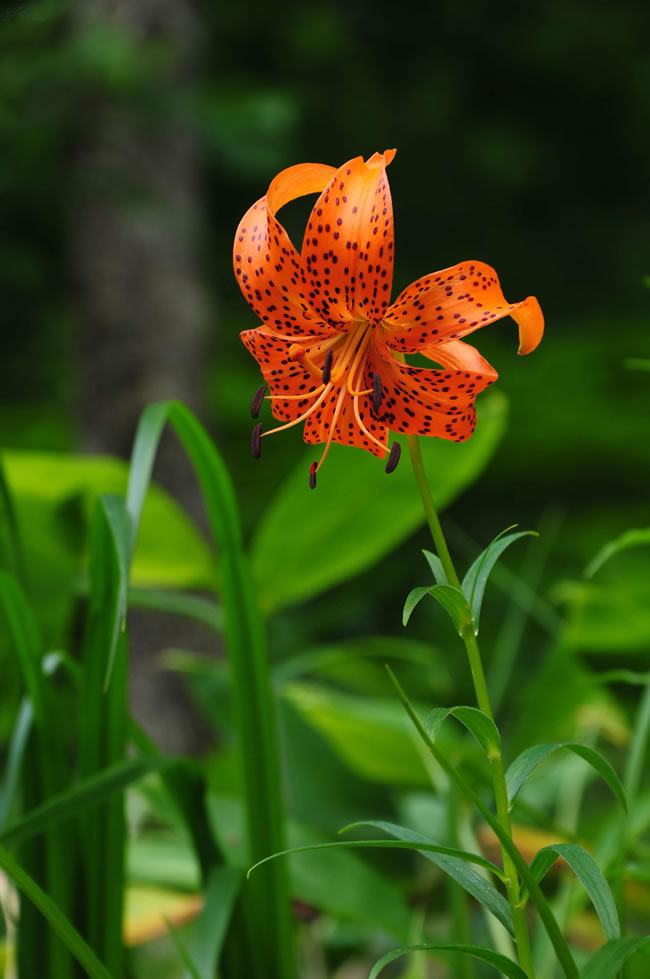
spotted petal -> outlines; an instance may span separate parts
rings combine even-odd
[[[293,339],[282,337],[259,328],[242,332],[240,336],[247,349],[255,357],[270,388],[272,410],[275,417],[286,422],[298,420],[312,405],[323,388],[322,379],[315,373],[304,367],[301,362],[289,356],[289,351],[297,345]],[[330,338],[330,334],[317,334],[308,339],[300,338],[300,344],[315,365],[322,367]]]
[[[404,290],[385,314],[386,341],[391,348],[407,353],[414,353],[432,345],[465,336],[507,315],[512,316],[518,324],[520,341],[519,354],[526,354],[535,349],[543,335],[544,319],[536,297],[529,297],[520,303],[510,304],[505,300],[495,270],[482,262],[466,262],[417,280]]]
[[[302,257],[308,300],[321,317],[344,327],[352,321],[364,319],[378,324],[389,304],[392,281],[394,236],[392,203],[385,169],[395,155],[393,150],[381,154],[375,153],[366,163],[360,156],[341,166],[332,177],[314,207],[306,229],[302,250]]]
[[[468,345],[458,345],[468,349],[462,351],[457,348],[446,351],[447,344],[428,350],[426,354],[450,369],[437,370],[415,367],[397,361],[378,333],[370,350],[366,368],[365,383],[372,384],[373,374],[377,373],[381,379],[382,399],[375,417],[396,432],[434,436],[455,441],[465,441],[473,433],[476,422],[474,403],[476,396],[496,379],[496,372]],[[479,371],[458,368],[460,364],[482,367]],[[483,372],[482,363],[490,370]]]
[[[275,215],[284,204],[301,196],[320,192],[336,171],[333,167],[317,164],[299,164],[283,171],[274,178],[266,195],[255,203],[244,216],[236,232],[233,253],[235,274],[245,297],[257,315],[274,333],[295,336],[331,330],[314,311],[305,297],[299,255]]]

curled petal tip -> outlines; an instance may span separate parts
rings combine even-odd
[[[544,331],[544,317],[538,301],[535,297],[529,297],[511,314],[519,326],[519,355],[526,355],[534,351],[541,341]]]

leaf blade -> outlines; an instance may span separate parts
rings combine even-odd
[[[515,541],[525,536],[537,536],[535,531],[524,531],[511,534],[507,534],[508,528],[498,535],[476,559],[471,566],[463,579],[461,587],[471,609],[476,631],[478,632],[480,613],[487,580],[494,565],[503,552]]]
[[[417,945],[404,946],[387,953],[376,962],[371,970],[368,979],[376,979],[384,967],[402,955],[420,951],[455,951],[469,955],[491,965],[510,979],[527,979],[526,974],[514,961],[501,954],[484,947],[458,943],[437,942]]]
[[[579,743],[571,742],[559,742],[536,745],[524,750],[511,764],[506,773],[506,782],[511,806],[519,791],[529,776],[538,764],[551,753],[562,748],[566,748],[584,759],[598,772],[609,787],[625,811],[627,811],[627,803],[625,791],[619,778],[609,762],[594,749]]]

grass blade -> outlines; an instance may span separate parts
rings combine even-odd
[[[177,401],[150,405],[142,414],[135,439],[127,498],[132,550],[160,436],[168,421],[180,439],[197,474],[212,531],[219,550],[220,562],[220,586],[226,637],[229,646],[234,708],[241,746],[250,864],[284,848],[284,814],[274,716],[263,624],[243,547],[236,498],[226,467],[207,434],[190,411]],[[295,974],[287,869],[279,860],[269,874],[259,876],[243,893],[242,901],[250,927],[254,928],[245,944],[246,954],[252,957],[247,974],[265,979],[291,979]]]
[[[217,971],[224,941],[237,894],[241,885],[243,875],[239,867],[216,867],[209,877],[205,891],[205,902],[203,910],[195,923],[194,930],[190,943],[190,954],[199,979],[213,979]]]
[[[545,874],[555,862],[558,856],[563,858],[572,869],[583,885],[590,897],[607,938],[611,940],[620,937],[620,925],[614,899],[603,873],[589,853],[581,845],[570,843],[548,845],[538,852],[531,863],[530,870],[539,884]]]
[[[624,811],[627,811],[626,793],[618,776],[608,761],[598,752],[589,746],[573,742],[561,742],[536,745],[524,750],[510,765],[506,774],[506,780],[509,800],[512,804],[522,786],[538,764],[550,754],[561,748],[565,748],[580,756],[594,768],[607,784],[621,805]]]
[[[4,848],[0,847],[0,866],[13,880],[16,885],[40,911],[67,948],[84,969],[89,979],[114,979],[71,923],[56,904],[11,856]]]

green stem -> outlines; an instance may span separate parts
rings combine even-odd
[[[408,435],[408,442],[413,468],[436,550],[450,584],[460,590],[460,582],[450,555],[434,503],[424,468],[418,436]],[[501,848],[504,869],[506,876],[506,888],[511,909],[517,950],[520,965],[531,979],[535,979],[530,941],[524,907],[520,899],[520,883],[516,867],[508,850],[502,843]],[[473,625],[463,631],[462,636],[467,654],[478,706],[493,721],[493,715],[485,675]],[[512,831],[504,768],[501,752],[497,750],[490,756],[493,787],[496,804],[498,823],[508,838],[512,841]]]

